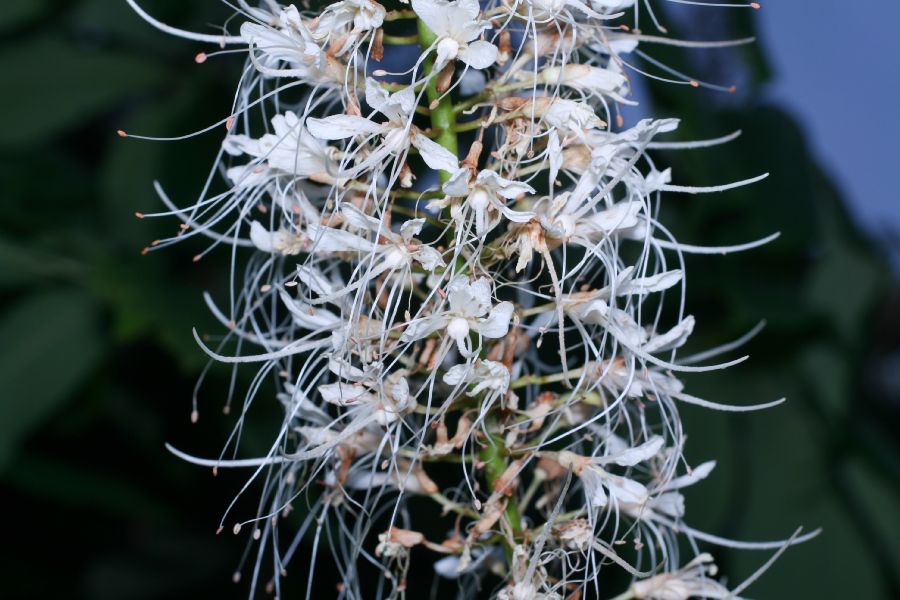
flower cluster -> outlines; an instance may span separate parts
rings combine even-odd
[[[674,185],[669,169],[658,170],[648,150],[708,147],[735,137],[689,142],[658,141],[678,128],[677,119],[647,119],[627,124],[619,109],[634,102],[631,87],[645,45],[679,42],[640,33],[639,19],[657,22],[649,3],[626,0],[417,0],[389,9],[373,0],[340,0],[315,13],[265,0],[257,6],[238,0],[239,35],[192,34],[163,25],[128,0],[144,18],[165,31],[197,41],[235,45],[248,56],[231,115],[221,121],[228,129],[213,175],[222,175],[221,192],[211,183],[195,204],[181,209],[160,195],[183,224],[180,233],[154,247],[198,236],[236,249],[235,286],[228,308],[211,307],[228,331],[217,348],[197,341],[214,360],[257,366],[225,454],[239,454],[240,430],[251,406],[273,381],[285,416],[274,428],[269,453],[252,458],[202,459],[173,451],[200,466],[248,468],[261,491],[258,514],[229,518],[236,534],[250,527],[251,593],[262,583],[279,595],[287,564],[304,538],[332,552],[342,598],[424,596],[407,588],[410,565],[423,564],[466,599],[481,590],[503,600],[595,598],[678,600],[694,596],[726,598],[741,592],[716,579],[711,556],[698,550],[698,543],[779,551],[810,536],[770,542],[736,542],[700,532],[687,525],[683,490],[708,476],[716,463],[687,464],[679,408],[684,403],[733,412],[778,405],[731,406],[685,394],[679,374],[725,368],[744,359],[707,364],[743,340],[687,357],[680,354],[696,323],[684,310],[684,254],[741,251],[766,243],[775,236],[726,248],[681,244],[657,219],[663,192],[716,192],[752,182],[760,177],[701,189]],[[378,573],[377,590],[362,587],[370,571]],[[669,74],[674,84],[701,86],[696,80]],[[681,538],[695,551],[685,560]]]

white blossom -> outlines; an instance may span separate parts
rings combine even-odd
[[[412,8],[432,32],[437,36],[435,69],[440,69],[450,61],[458,59],[473,69],[485,69],[496,61],[498,51],[496,46],[486,41],[478,39],[486,29],[490,28],[490,22],[478,20],[481,10],[478,0],[459,0],[452,2],[445,0],[411,0]]]

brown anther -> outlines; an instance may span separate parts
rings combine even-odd
[[[382,27],[376,30],[371,49],[371,53],[372,57],[376,62],[380,62],[383,58],[384,54],[384,47],[383,43],[384,31]]]
[[[508,61],[511,54],[511,36],[508,30],[504,29],[498,36],[498,54],[497,63],[501,65],[506,63]]]
[[[452,77],[455,70],[455,65],[452,61],[444,67],[439,74],[436,81],[436,91],[442,94],[448,90],[452,81]]]

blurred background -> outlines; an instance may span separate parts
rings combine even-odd
[[[82,599],[244,598],[247,589],[230,581],[244,548],[241,538],[214,535],[220,515],[243,481],[189,466],[165,452],[164,441],[205,456],[217,453],[233,423],[221,410],[232,372],[218,366],[209,372],[200,396],[200,421],[190,424],[192,392],[206,360],[191,338],[191,327],[216,332],[200,294],[223,292],[229,260],[225,250],[193,264],[193,242],[142,257],[147,242],[171,233],[177,223],[133,218],[134,212],[160,210],[151,183],[158,178],[175,201],[193,198],[202,185],[221,137],[218,132],[178,143],[156,144],[119,139],[115,130],[178,136],[227,116],[241,57],[194,64],[198,45],[169,38],[142,23],[121,0],[4,0],[0,13],[0,194],[0,497],[5,517],[0,597]],[[688,520],[697,528],[737,539],[783,539],[798,525],[825,528],[821,538],[789,551],[748,593],[755,598],[900,598],[900,445],[900,194],[890,183],[900,167],[900,43],[893,29],[900,5],[876,0],[803,2],[771,0],[759,12],[670,5],[665,18],[672,34],[703,40],[759,35],[758,45],[731,50],[693,52],[653,47],[651,55],[700,79],[739,86],[735,95],[663,85],[642,85],[643,112],[683,118],[680,135],[689,140],[745,131],[739,141],[712,151],[661,154],[680,184],[707,185],[772,172],[763,183],[712,197],[669,197],[662,219],[688,244],[734,244],[782,231],[779,241],[749,254],[691,259],[688,307],[699,319],[693,350],[735,339],[765,318],[768,327],[747,347],[751,360],[724,373],[698,376],[687,381],[694,394],[722,402],[748,404],[788,396],[788,404],[765,413],[731,416],[684,408],[690,460],[718,459],[715,475],[690,491]],[[145,0],[146,7],[167,23],[204,32],[227,17],[228,9],[215,0]],[[738,582],[766,559],[765,554],[715,552],[729,581]],[[247,451],[268,443],[267,420],[276,418],[276,404],[257,403],[245,443]],[[326,572],[320,579],[323,599],[334,594]],[[305,557],[297,557],[300,584]]]

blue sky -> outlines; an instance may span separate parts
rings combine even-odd
[[[893,177],[900,176],[900,36],[896,33],[900,18],[900,0],[762,0],[762,9],[756,12],[760,25],[761,41],[775,71],[775,80],[768,90],[768,97],[793,113],[804,125],[818,158],[844,192],[859,223],[878,236],[891,229],[900,235],[900,187],[892,184]]]

